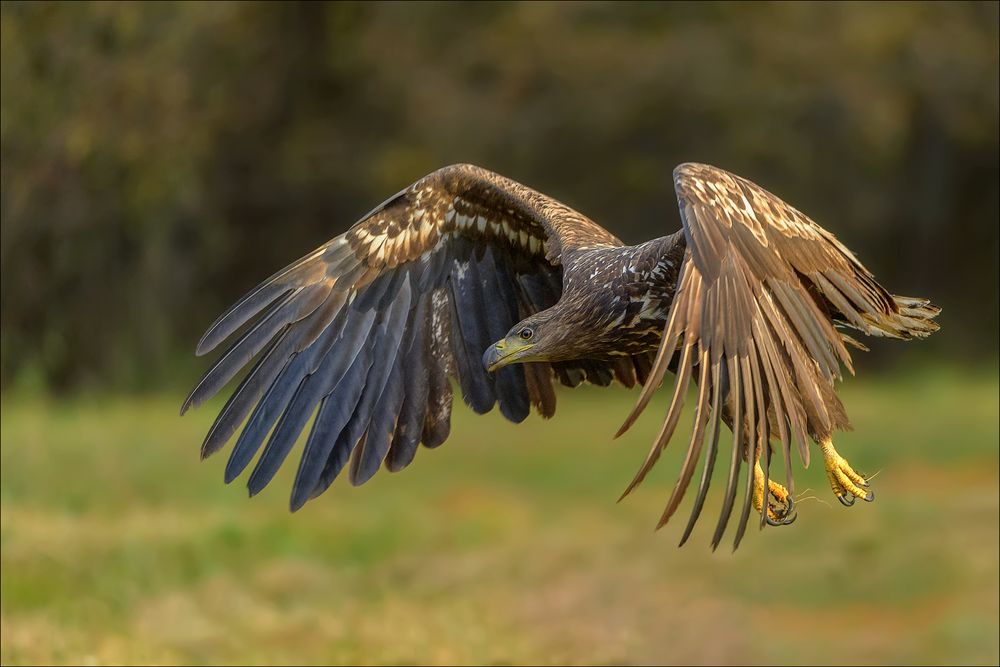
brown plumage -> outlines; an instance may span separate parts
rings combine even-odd
[[[196,354],[205,354],[242,329],[242,334],[208,371],[183,404],[182,412],[214,395],[254,358],[255,362],[219,415],[203,443],[203,457],[218,451],[246,419],[225,471],[227,483],[242,473],[271,432],[247,484],[254,495],[270,481],[312,415],[316,413],[292,490],[292,510],[325,490],[348,462],[351,483],[362,484],[382,465],[397,471],[411,462],[419,445],[438,447],[449,435],[453,377],[465,402],[479,414],[498,406],[506,418],[520,423],[533,407],[545,418],[555,414],[554,383],[644,386],[620,433],[633,423],[671,367],[677,374],[673,398],[658,437],[627,492],[642,480],[673,434],[692,377],[698,388],[695,422],[680,476],[660,523],[664,524],[678,507],[708,441],[695,507],[685,533],[685,540],[700,513],[716,458],[721,421],[734,430],[724,508],[712,543],[717,545],[733,507],[741,461],[762,459],[769,471],[772,438],[784,456],[789,489],[792,442],[808,462],[807,437],[818,441],[850,425],[832,386],[842,365],[852,368],[841,325],[873,335],[907,338],[928,336],[938,310],[923,300],[892,296],[835,238],[798,211],[751,182],[707,165],[683,164],[674,173],[683,230],[631,247],[570,207],[500,175],[469,165],[448,166],[423,178],[380,205],[347,231],[265,281],[221,316],[200,341]],[[752,489],[748,486],[736,542],[746,526]]]

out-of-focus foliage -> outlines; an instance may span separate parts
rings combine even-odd
[[[678,228],[669,172],[681,160],[708,161],[751,178],[797,205],[844,239],[889,287],[900,293],[931,296],[944,309],[942,334],[927,344],[941,354],[996,355],[998,223],[998,4],[977,4],[452,4],[3,3],[0,23],[2,42],[2,364],[0,378],[5,386],[27,375],[54,387],[155,385],[221,308],[273,271],[350,225],[362,213],[427,171],[462,160],[490,167],[567,201],[632,242]]]

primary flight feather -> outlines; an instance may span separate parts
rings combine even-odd
[[[810,439],[820,445],[831,487],[843,504],[875,498],[867,482],[833,449],[832,432],[850,425],[834,387],[842,365],[853,371],[846,344],[865,349],[841,330],[848,327],[869,335],[908,339],[931,334],[939,310],[925,300],[890,295],[836,238],[789,204],[749,181],[709,165],[685,163],[673,171],[683,229],[632,247],[572,208],[501,175],[468,164],[436,170],[380,205],[347,231],[269,278],[220,316],[197,345],[199,356],[241,333],[194,387],[181,413],[215,395],[246,366],[253,363],[213,424],[202,446],[203,457],[218,451],[244,424],[224,471],[227,483],[241,474],[263,447],[247,483],[252,495],[268,484],[315,412],[291,493],[292,511],[326,490],[344,468],[355,486],[369,480],[382,464],[394,472],[411,463],[420,444],[435,448],[449,437],[453,378],[466,404],[481,415],[497,405],[507,419],[520,423],[533,408],[545,418],[555,414],[555,383],[642,386],[641,395],[618,435],[636,420],[669,370],[676,374],[673,395],[659,433],[626,494],[643,479],[673,435],[692,380],[696,386],[695,416],[681,473],[658,525],[668,522],[702,463],[695,503],[681,542],[687,539],[701,511],[720,450],[721,422],[733,431],[732,445],[723,457],[726,474],[723,506],[711,543],[717,547],[735,507],[740,467],[750,464],[733,546],[740,542],[753,507],[763,523],[786,524],[793,521],[791,451],[794,446],[808,464]],[[771,479],[772,447],[784,458],[784,486]]]

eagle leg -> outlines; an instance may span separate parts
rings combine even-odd
[[[858,497],[870,503],[876,498],[874,493],[865,477],[854,470],[846,460],[835,450],[831,438],[827,437],[819,442],[824,458],[824,463],[828,480],[835,495],[842,504],[848,507],[852,506]]]
[[[767,479],[768,497],[766,522],[775,526],[792,524],[797,516],[793,511],[794,503],[786,488],[772,479]],[[754,482],[753,505],[757,511],[761,513],[764,502],[764,486],[765,476],[758,459],[754,467]]]

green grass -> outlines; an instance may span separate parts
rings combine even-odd
[[[221,484],[224,455],[199,464],[196,452],[219,403],[178,419],[179,397],[49,400],[6,395],[2,409],[2,577],[0,655],[3,663],[410,663],[830,663],[998,663],[998,385],[995,367],[978,374],[934,370],[886,379],[848,380],[842,394],[857,429],[838,438],[838,447],[859,470],[876,472],[877,502],[844,509],[833,500],[818,462],[804,472],[795,460],[798,495],[799,519],[791,528],[751,531],[738,553],[707,548],[722,483],[719,479],[690,545],[675,548],[691,498],[665,530],[652,531],[678,470],[683,442],[678,439],[641,489],[620,505],[614,502],[645,454],[665,397],[624,438],[609,441],[635,396],[619,388],[562,390],[555,419],[511,426],[494,413],[480,418],[459,407],[450,441],[436,451],[421,450],[412,466],[400,474],[381,473],[359,490],[342,480],[294,516],[286,511],[294,465],[289,465],[260,497],[248,501],[244,488]]]

